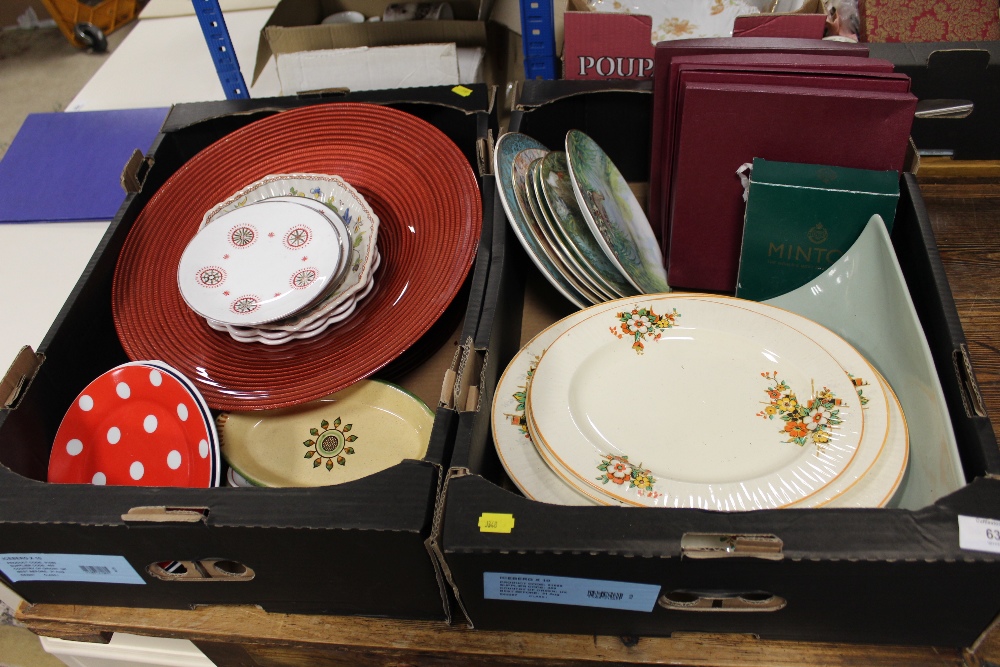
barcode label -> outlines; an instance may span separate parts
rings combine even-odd
[[[660,589],[659,585],[525,574],[487,572],[484,575],[484,598],[489,599],[548,603],[650,612],[654,608]]]
[[[609,600],[618,601],[623,599],[625,593],[614,591],[605,591],[587,590],[587,597],[600,600]]]
[[[142,584],[146,583],[124,557],[103,555],[82,554],[0,553],[0,572],[13,583],[21,581],[52,581],[130,584]]]

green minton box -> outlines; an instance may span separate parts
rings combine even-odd
[[[736,296],[760,302],[784,294],[809,282],[837,261],[857,239],[872,215],[880,215],[891,233],[899,193],[898,171],[877,171],[771,161],[755,158],[750,183]]]

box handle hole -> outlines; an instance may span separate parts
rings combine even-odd
[[[663,608],[679,611],[724,612],[770,612],[777,611],[785,607],[788,602],[783,598],[766,591],[729,592],[707,591],[675,590],[661,596],[657,602]]]
[[[147,568],[147,572],[152,576],[163,581],[179,582],[240,581],[251,581],[255,576],[255,572],[250,568],[241,562],[229,559],[204,559],[193,561],[162,561],[151,564]]]

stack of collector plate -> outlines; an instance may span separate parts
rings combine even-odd
[[[373,277],[381,259],[376,246],[379,220],[362,196],[349,184],[337,176],[320,174],[272,174],[237,192],[205,213],[200,229],[184,250],[178,266],[178,286],[184,301],[214,329],[228,333],[235,341],[276,345],[315,336],[348,319],[374,286]]]
[[[900,486],[908,463],[909,440],[904,416],[893,390],[857,350],[831,331],[806,318],[767,304],[714,295],[664,294],[621,299],[579,311],[541,332],[516,355],[499,382],[493,405],[493,431],[496,448],[511,480],[527,497],[556,504],[697,508],[724,511],[818,507],[873,507],[889,505]]]
[[[535,139],[519,133],[507,133],[498,140],[494,154],[494,165],[500,187],[501,200],[512,228],[534,263],[551,284],[572,303],[580,308],[635,294],[669,292],[661,253],[646,216],[624,177],[603,150],[586,134],[573,129],[566,136],[565,151],[550,151]]]

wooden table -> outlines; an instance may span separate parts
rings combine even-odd
[[[557,666],[606,664],[737,665],[894,665],[907,666],[979,665],[1000,661],[1000,632],[997,623],[972,646],[964,650],[921,647],[885,647],[761,640],[749,636],[685,634],[627,642],[617,637],[531,634],[479,631],[441,624],[346,617],[270,614],[253,607],[208,607],[185,611],[46,605],[21,605],[16,618],[39,635],[86,641],[107,641],[113,632],[190,639],[220,667],[228,665],[250,666],[421,665],[552,665]],[[931,161],[921,173],[921,183],[982,392],[996,432],[1000,432],[1000,180],[1000,164],[993,162],[955,170],[945,163]]]

